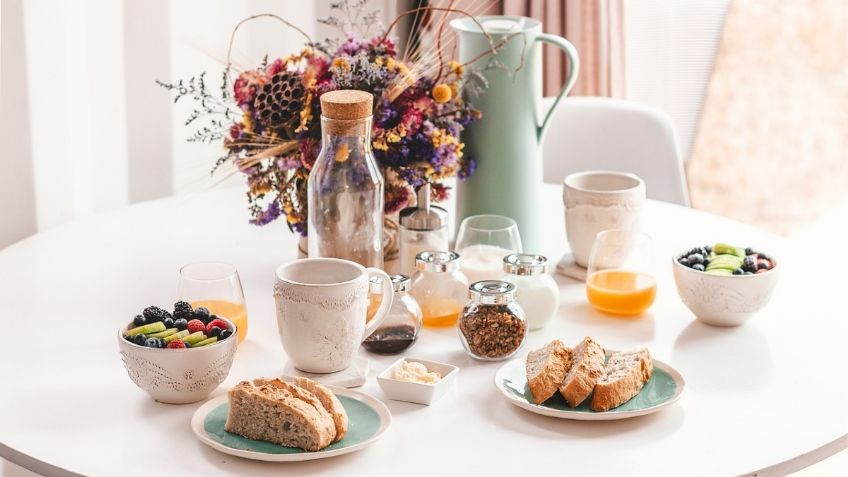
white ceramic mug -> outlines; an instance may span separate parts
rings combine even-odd
[[[639,221],[641,209],[645,200],[646,192],[644,180],[633,174],[609,171],[586,171],[568,175],[564,181],[563,200],[565,207],[565,221],[568,242],[577,264],[586,269],[588,264],[591,248],[598,233],[610,229],[639,230],[640,225]]]
[[[296,369],[313,373],[328,373],[340,371],[349,366],[360,345],[384,320],[392,304],[393,290],[389,276],[381,270],[374,268],[366,268],[354,262],[333,258],[313,258],[294,261],[277,267],[274,293],[279,333],[284,348]],[[368,301],[369,279],[375,275],[384,281],[381,304],[373,319],[366,324],[366,312]]]

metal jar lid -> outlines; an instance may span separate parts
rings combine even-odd
[[[503,269],[506,273],[523,276],[529,276],[542,274],[548,272],[548,265],[546,256],[524,253],[515,253],[507,256],[503,259]]]
[[[411,287],[411,280],[408,276],[401,274],[391,275],[390,278],[392,283],[393,289],[395,293],[408,291]]]
[[[473,283],[469,288],[469,294],[470,298],[482,304],[507,304],[513,302],[516,288],[514,284],[508,282],[497,280],[485,280]]]
[[[436,251],[424,251],[416,255],[415,264],[417,270],[425,272],[452,272],[458,270],[460,255],[454,252]]]
[[[446,210],[440,207],[431,205],[431,191],[430,184],[427,183],[420,187],[417,193],[417,206],[404,208],[399,214],[399,222],[401,226],[409,230],[422,231],[439,230],[447,226],[448,220],[448,214]]]

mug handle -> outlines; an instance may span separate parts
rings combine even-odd
[[[383,283],[382,290],[382,301],[377,311],[371,321],[367,323],[362,341],[364,341],[380,326],[388,314],[389,309],[392,305],[394,293],[390,277],[382,270],[375,268],[367,268],[366,271],[369,275],[369,279],[375,276],[379,277]]]
[[[563,50],[568,60],[570,66],[568,75],[563,86],[556,97],[553,103],[545,115],[541,125],[537,127],[537,137],[540,141],[543,136],[550,118],[557,107],[561,99],[567,95],[573,87],[578,75],[580,65],[579,56],[577,50],[569,41],[562,37],[556,35],[541,33],[536,37],[534,41],[546,43],[556,46]]]

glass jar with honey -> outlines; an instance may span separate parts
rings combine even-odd
[[[416,273],[412,280],[412,285],[410,293],[417,301],[423,311],[423,325],[430,327],[446,327],[455,325],[467,299],[468,281],[459,269],[460,257],[456,252],[434,251],[423,251],[416,256]]]

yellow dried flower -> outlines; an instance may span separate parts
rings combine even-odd
[[[336,162],[345,162],[349,157],[350,153],[348,145],[346,143],[342,143],[336,150],[335,157]]]
[[[461,75],[464,73],[464,66],[460,63],[456,61],[451,61],[449,65],[450,67],[451,72],[456,74]]]
[[[434,100],[438,103],[445,103],[451,100],[452,96],[452,92],[450,87],[445,84],[438,84],[433,88],[431,93]]]

